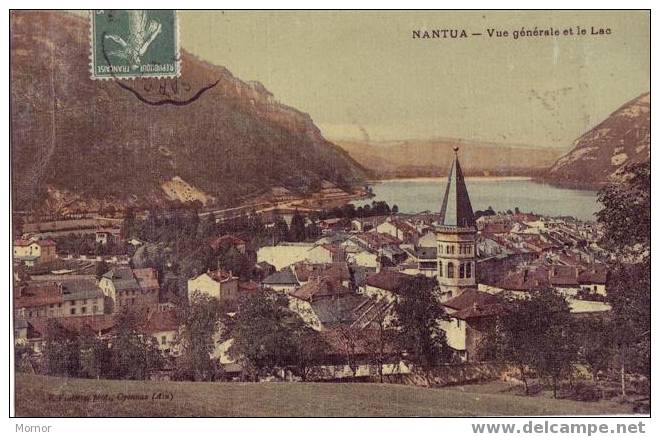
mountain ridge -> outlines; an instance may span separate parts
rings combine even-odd
[[[423,140],[394,140],[384,141],[334,140],[339,146],[344,148],[356,161],[369,170],[374,178],[426,177],[431,176],[446,176],[454,156],[453,147],[458,146],[462,165],[466,174],[472,176],[510,176],[514,175],[531,176],[540,174],[563,153],[558,149],[538,148],[528,146],[481,142],[450,138],[434,138]]]
[[[646,92],[627,102],[614,111],[605,119],[576,139],[571,150],[556,161],[543,176],[544,180],[555,184],[591,187],[598,187],[611,182],[616,182],[626,170],[629,164],[650,160],[650,93]]]
[[[173,185],[214,206],[233,205],[265,193],[273,186],[282,186],[302,194],[315,192],[325,179],[343,187],[362,182],[367,172],[342,149],[326,139],[308,114],[281,103],[259,82],[240,80],[224,67],[215,65],[181,49],[182,76],[178,79],[146,80],[123,80],[124,88],[112,80],[92,81],[89,76],[89,24],[85,18],[64,12],[35,12],[13,12],[10,16],[12,192],[15,209],[35,209],[53,212],[100,209],[107,206],[132,207],[162,206],[181,196],[171,193]],[[150,101],[169,99],[190,102],[184,105],[148,105],[138,98]],[[209,88],[194,100],[195,94],[205,87]]]

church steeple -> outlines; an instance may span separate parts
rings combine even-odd
[[[450,170],[440,211],[440,224],[444,226],[465,227],[474,227],[476,225],[472,208],[461,167],[458,158],[458,147],[454,147],[455,156]]]
[[[455,156],[449,174],[440,211],[439,225],[436,229],[437,245],[437,278],[443,298],[450,298],[458,295],[468,289],[476,288],[476,238],[477,230],[473,212],[462,171],[458,159],[458,147],[454,147]]]

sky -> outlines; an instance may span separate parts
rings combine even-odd
[[[601,121],[620,106],[650,89],[650,25],[647,11],[528,12],[503,11],[373,12],[351,11],[250,12],[246,11],[204,12],[180,11],[179,16],[181,47],[212,63],[225,66],[240,79],[260,81],[281,102],[308,113],[327,138],[380,141],[442,137],[543,147],[570,148],[575,139]],[[512,38],[512,31],[522,29],[546,29],[550,27],[561,30],[578,26],[587,29],[587,35]],[[413,39],[413,30],[456,29],[483,35],[454,39]],[[510,37],[488,38],[487,29],[508,30]],[[591,26],[610,29],[610,35],[591,35]]]

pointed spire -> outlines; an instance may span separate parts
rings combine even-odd
[[[465,182],[458,158],[458,147],[453,147],[455,157],[450,170],[440,211],[441,223],[444,226],[467,227],[472,227],[476,226],[472,208]]]

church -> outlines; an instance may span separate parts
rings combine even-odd
[[[476,288],[476,241],[477,229],[472,207],[458,157],[458,147],[454,147],[454,159],[451,166],[440,210],[440,215],[436,229],[437,249],[437,279],[443,294],[443,300],[458,296],[467,290]]]

